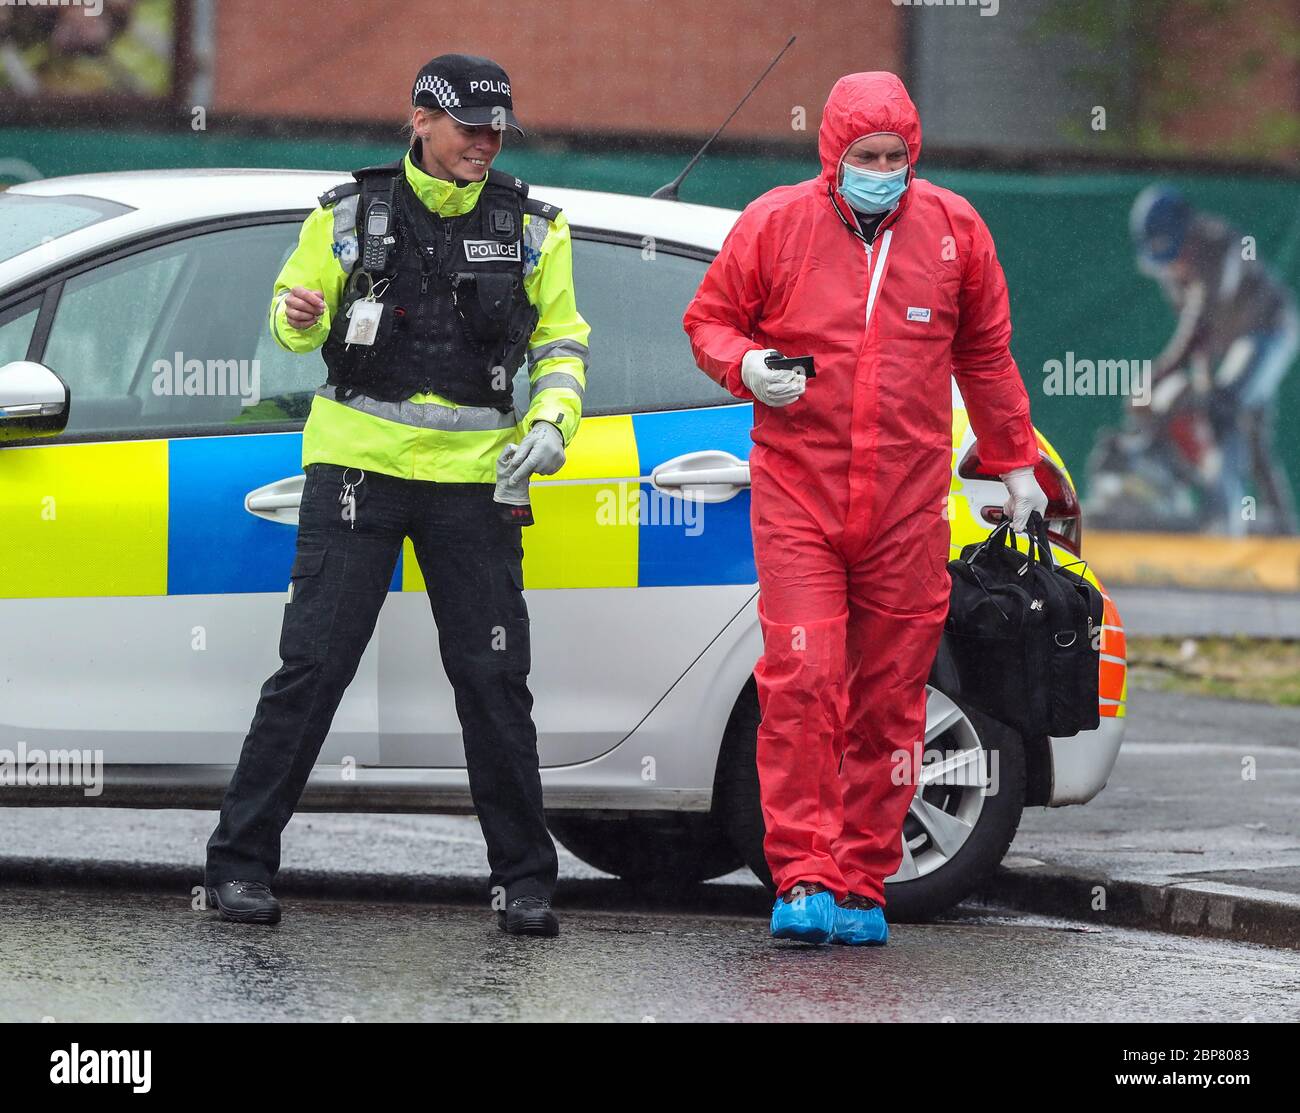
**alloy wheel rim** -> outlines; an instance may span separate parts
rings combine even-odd
[[[903,855],[898,869],[886,883],[904,882],[926,876],[947,865],[968,841],[982,813],[989,786],[990,762],[996,760],[983,746],[978,732],[970,719],[950,697],[927,684],[925,745],[923,763],[905,821],[901,838]]]

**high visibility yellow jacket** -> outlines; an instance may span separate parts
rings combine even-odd
[[[578,429],[586,380],[589,328],[577,310],[573,286],[571,237],[566,219],[561,211],[552,220],[526,213],[523,218],[524,286],[527,297],[539,312],[539,321],[529,341],[530,404],[522,417],[485,407],[462,406],[434,393],[418,393],[405,402],[387,403],[357,395],[347,402],[336,401],[332,387],[321,387],[313,399],[303,438],[303,466],[319,462],[370,470],[403,478],[444,482],[496,482],[496,460],[507,443],[518,442],[537,420],[549,420],[559,426],[567,446]],[[325,342],[358,251],[356,228],[357,195],[314,210],[303,223],[298,244],[277,278],[270,310],[270,329],[278,345],[292,352],[310,352]],[[404,160],[405,177],[421,202],[438,215],[455,216],[471,211],[477,203],[483,182],[460,185],[430,176],[413,161],[409,150]],[[286,321],[284,301],[295,285],[321,292],[327,308],[310,329],[297,330]]]

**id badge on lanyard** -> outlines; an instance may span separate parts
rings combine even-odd
[[[346,313],[349,323],[344,344],[373,345],[376,339],[384,307],[378,299],[387,287],[390,280],[386,278],[376,284],[371,276],[366,274],[370,287],[364,298],[353,302]]]

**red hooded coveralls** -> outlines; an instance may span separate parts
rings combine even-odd
[[[764,653],[755,671],[761,714],[757,750],[767,858],[779,893],[801,881],[820,882],[839,897],[851,891],[884,903],[884,881],[901,863],[901,831],[923,755],[926,681],[939,644],[949,599],[949,525],[944,512],[952,478],[951,374],[957,377],[986,466],[1000,474],[1040,459],[1025,388],[1009,350],[1010,322],[1006,283],[987,227],[966,199],[914,176],[922,142],[919,116],[899,78],[876,71],[842,77],[828,97],[819,133],[820,177],[766,193],[744,209],[683,318],[698,365],[736,397],[755,400],[741,379],[741,357],[754,348],[774,348],[788,356],[813,355],[817,371],[800,400],[779,409],[754,401],[751,507]],[[909,186],[868,245],[851,231],[858,225],[836,188],[841,160],[855,140],[880,132],[896,133],[908,146]]]

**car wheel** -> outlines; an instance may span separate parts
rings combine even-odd
[[[886,883],[887,916],[896,923],[929,919],[954,906],[982,885],[1002,860],[1016,832],[1024,806],[1026,781],[1024,747],[1017,733],[932,684],[927,686],[927,722],[924,766],[902,830],[903,858],[899,869]],[[715,785],[715,814],[752,871],[771,888],[772,880],[763,852],[764,825],[759,800],[755,753],[759,711],[752,680],[734,709],[722,747]]]
[[[742,868],[745,863],[727,835],[709,814],[682,813],[667,818],[635,816],[614,819],[550,816],[547,824],[557,839],[580,860],[597,869],[636,883],[681,885],[702,882]]]

